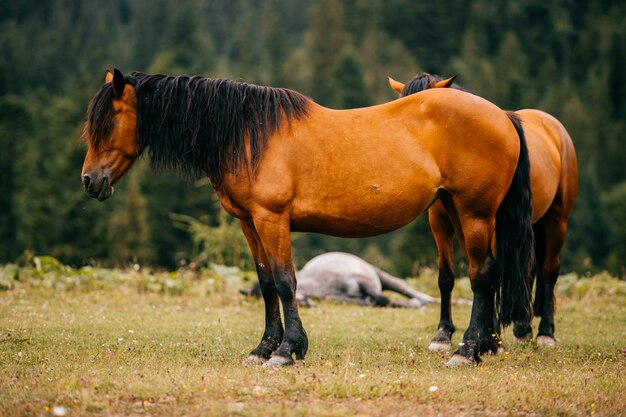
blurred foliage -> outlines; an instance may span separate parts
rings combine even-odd
[[[205,266],[214,263],[235,266],[247,270],[255,270],[255,264],[245,238],[241,232],[239,222],[227,215],[224,210],[220,210],[219,222],[217,226],[212,226],[200,220],[190,216],[172,213],[171,217],[177,226],[190,234],[194,245],[192,256],[193,262]]]
[[[199,267],[192,265],[181,267],[173,271],[161,271],[135,264],[127,268],[114,269],[92,266],[73,268],[50,256],[39,257],[28,254],[19,264],[9,263],[0,266],[0,291],[12,290],[19,286],[24,287],[52,289],[60,291],[74,291],[87,292],[96,290],[113,289],[125,292],[152,293],[177,296],[194,294],[201,296],[216,293],[223,293],[227,288],[238,289],[250,281],[250,274],[242,271],[238,268],[215,264]]]
[[[8,263],[0,266],[0,292],[26,288],[34,288],[49,289],[61,292],[88,292],[100,290],[143,294],[147,293],[174,296],[203,296],[214,294],[237,293],[239,289],[248,287],[257,280],[255,272],[242,270],[236,267],[219,264],[209,264],[205,266],[189,264],[172,271],[159,270],[135,264],[125,268],[108,268],[95,266],[71,267],[50,256],[37,257],[27,252],[18,264]],[[626,296],[626,281],[618,279],[606,271],[594,275],[582,276],[572,272],[559,277],[556,289],[557,298],[573,298],[581,300],[602,299],[613,297]],[[423,266],[413,277],[406,280],[409,285],[433,295],[438,294],[437,270]],[[467,277],[461,277],[455,282],[454,298],[470,300],[472,297],[471,283]]]
[[[424,70],[444,75],[457,74],[461,85],[505,108],[540,108],[558,117],[570,132],[578,152],[581,187],[562,258],[562,270],[582,274],[606,269],[623,277],[626,273],[625,164],[626,132],[626,4],[617,0],[544,2],[537,0],[452,0],[444,4],[399,0],[114,0],[106,2],[58,0],[40,1],[14,0],[0,5],[0,152],[0,263],[15,261],[24,250],[54,256],[66,264],[130,265],[136,262],[172,269],[197,257],[203,264],[225,261],[246,265],[245,248],[232,249],[244,241],[233,220],[225,220],[206,180],[192,184],[167,175],[154,175],[142,162],[116,188],[116,197],[102,204],[87,198],[80,188],[79,173],[85,151],[79,140],[88,102],[104,80],[104,69],[116,67],[128,71],[199,74],[296,89],[327,106],[342,108],[381,103],[395,98],[386,81],[387,74],[403,81]],[[307,234],[294,234],[294,257],[298,267],[315,255],[332,249],[354,252],[398,274],[411,275],[425,265],[435,265],[434,246],[425,218],[393,234],[370,239],[346,240]],[[224,239],[233,239],[229,256]]]
[[[563,276],[559,277],[557,289],[557,296],[573,297],[581,299],[585,299],[589,297],[607,298],[626,295],[626,282],[617,280],[605,270],[595,275],[588,277],[581,277],[574,273],[570,273]]]

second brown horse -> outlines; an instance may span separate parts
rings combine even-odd
[[[534,313],[541,318],[538,329],[537,341],[538,345],[553,346],[556,342],[554,316],[555,304],[554,289],[559,274],[560,262],[559,255],[565,240],[568,221],[577,195],[578,185],[577,161],[573,142],[563,125],[550,114],[534,109],[523,109],[515,112],[522,122],[526,137],[531,167],[530,176],[533,195],[532,209],[535,237],[536,274],[537,278]],[[450,299],[454,283],[453,260],[453,239],[455,228],[444,207],[439,201],[429,208],[429,222],[438,250],[439,284],[441,295],[441,315],[437,334],[428,347],[432,350],[449,350],[451,346],[451,337],[455,329],[452,321]],[[433,88],[461,88],[454,83],[455,77],[444,79],[438,76],[425,73],[414,77],[406,85],[389,78],[390,85],[402,97]],[[526,341],[532,339],[531,320],[516,322],[513,329],[515,341]],[[465,252],[463,239],[458,239],[460,245]]]

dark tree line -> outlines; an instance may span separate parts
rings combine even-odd
[[[444,75],[457,74],[463,86],[507,109],[538,108],[552,113],[566,125],[577,148],[580,173],[580,191],[563,257],[563,270],[590,271],[605,268],[624,276],[626,261],[626,37],[626,5],[623,1],[453,0],[443,3],[408,0],[113,0],[108,2],[68,0],[0,0],[0,262],[16,261],[26,251],[51,255],[75,265],[91,262],[116,265],[138,262],[171,268],[199,254],[245,265],[246,253],[239,236],[228,231],[238,226],[224,217],[206,181],[187,183],[167,175],[155,175],[142,163],[119,184],[116,197],[101,205],[85,196],[80,188],[79,174],[86,148],[79,142],[87,103],[102,83],[106,67],[149,72],[200,74],[297,89],[324,105],[345,109],[384,102],[395,98],[386,83],[386,75],[405,81],[418,72],[427,71]],[[415,273],[418,266],[435,264],[435,248],[424,216],[403,230],[376,239],[346,240],[303,234],[294,235],[295,256],[299,264],[317,253],[335,249],[352,251],[403,275]]]

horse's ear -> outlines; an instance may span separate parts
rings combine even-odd
[[[125,80],[123,74],[116,68],[113,73],[113,78],[112,83],[113,91],[115,95],[120,96],[123,92],[125,85]]]
[[[108,68],[106,71],[105,79],[104,83],[109,83],[113,81],[113,74]]]
[[[453,75],[452,77],[437,82],[433,84],[433,88],[447,88],[451,87],[455,80],[457,76],[458,75]]]
[[[390,87],[394,90],[400,95],[404,87],[404,84],[401,83],[388,76],[388,80]]]

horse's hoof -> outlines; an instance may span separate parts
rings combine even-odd
[[[533,336],[533,335],[532,331],[521,337],[516,337],[518,336],[513,335],[513,342],[516,344],[521,344],[526,343],[532,340]]]
[[[454,354],[450,360],[444,365],[447,367],[457,367],[475,364],[476,363],[472,360],[462,355],[458,354]]]
[[[554,347],[556,344],[556,340],[552,337],[551,336],[539,335],[536,340],[538,345],[540,346],[549,347]]]
[[[431,341],[428,348],[430,352],[450,351],[451,349],[451,343],[449,342],[437,341],[432,340],[434,341]]]
[[[263,365],[264,368],[271,368],[289,366],[294,364],[294,360],[290,357],[286,357],[275,355],[277,356],[273,356],[266,362]]]
[[[245,366],[255,366],[262,365],[266,363],[267,359],[264,358],[260,356],[252,354],[250,354],[243,362],[244,367]]]

